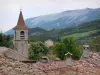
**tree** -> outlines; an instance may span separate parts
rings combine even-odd
[[[69,52],[73,54],[72,57],[74,59],[80,59],[80,58],[82,54],[81,48],[79,46],[76,42],[73,37],[66,37],[61,41],[65,44],[66,50],[66,52]]]
[[[11,38],[11,36],[9,35],[5,35],[2,33],[0,33],[0,46],[4,46],[7,47],[12,48],[13,44]]]
[[[42,56],[44,56],[48,54],[49,50],[42,42],[38,41],[36,42],[31,42],[29,48],[29,59],[35,60],[39,60]]]
[[[59,36],[57,36],[56,41],[60,42],[61,41],[61,37]]]
[[[58,57],[63,60],[67,57],[65,57],[66,49],[66,48],[64,43],[56,43],[53,49],[54,49],[54,51],[57,57]]]
[[[90,50],[100,52],[100,37],[97,37],[93,38],[89,40]]]
[[[3,40],[3,33],[0,33],[0,42],[4,41]]]
[[[65,59],[65,55],[68,51],[69,52],[73,54],[72,57],[74,59],[80,59],[80,58],[82,54],[81,52],[82,52],[80,48],[73,38],[71,37],[66,37],[61,40],[63,41],[61,41],[54,46],[54,48],[53,48],[56,54],[60,59],[64,60]]]

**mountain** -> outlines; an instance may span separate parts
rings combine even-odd
[[[34,28],[37,27],[49,30],[53,28],[59,29],[63,28],[67,28],[80,25],[81,24],[95,20],[100,19],[100,8],[93,9],[91,8],[87,8],[85,9],[71,10],[64,11],[60,13],[53,14],[41,16],[30,18],[29,18],[25,20],[25,24],[30,28]],[[11,28],[11,30],[6,32],[6,34],[11,34],[9,35],[13,34],[13,30]]]
[[[34,27],[36,28],[29,28],[29,35],[38,35],[40,32],[40,34],[46,32],[46,30],[38,27]],[[12,30],[11,28],[9,31],[4,34],[6,35],[11,34],[11,36],[14,32],[13,28]]]
[[[12,29],[9,30],[3,34],[7,35],[13,35],[14,34],[14,30]]]
[[[55,41],[59,38],[62,38],[67,36],[71,36],[78,40],[81,39],[89,38],[94,37],[100,36],[100,19],[92,21],[82,24],[81,25],[68,28],[60,29],[53,29],[49,31],[47,31],[39,35],[32,35],[28,36],[30,37],[30,40],[39,40],[44,41],[49,39],[53,39],[51,40]],[[33,33],[35,32],[31,32],[31,34]]]
[[[62,28],[71,27],[76,25],[76,26],[81,24],[84,23],[98,19],[100,19],[100,8],[93,9],[89,8],[85,8],[87,9],[73,10],[69,10],[59,13],[47,15],[35,17],[33,18],[29,18],[25,20],[26,25],[30,28],[38,27],[46,29],[58,28]]]
[[[29,35],[39,35],[46,32],[46,30],[38,27],[34,28],[29,28]]]

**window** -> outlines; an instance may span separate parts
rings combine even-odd
[[[15,41],[16,39],[16,30],[15,32]]]
[[[24,35],[24,31],[22,31],[21,30],[20,35]]]
[[[21,31],[20,34],[21,39],[26,39],[24,38],[25,36],[25,35],[24,31]]]

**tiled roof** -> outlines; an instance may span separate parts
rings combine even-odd
[[[20,11],[19,18],[17,24],[13,29],[15,30],[19,29],[28,30],[28,27],[25,25],[22,13],[22,11]]]
[[[47,63],[43,63],[39,62],[35,63],[23,63],[13,59],[9,58],[2,54],[2,51],[5,52],[5,48],[0,48],[0,53],[1,51],[0,56],[0,75],[100,75],[100,52],[93,53],[91,52],[90,51],[89,56],[87,59],[76,61],[78,60],[73,60],[73,62],[72,66],[66,66],[66,61],[53,61],[51,60]]]

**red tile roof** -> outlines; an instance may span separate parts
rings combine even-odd
[[[28,30],[28,27],[25,25],[22,13],[22,11],[20,11],[19,18],[17,24],[13,29],[15,30],[20,29],[24,30]]]

